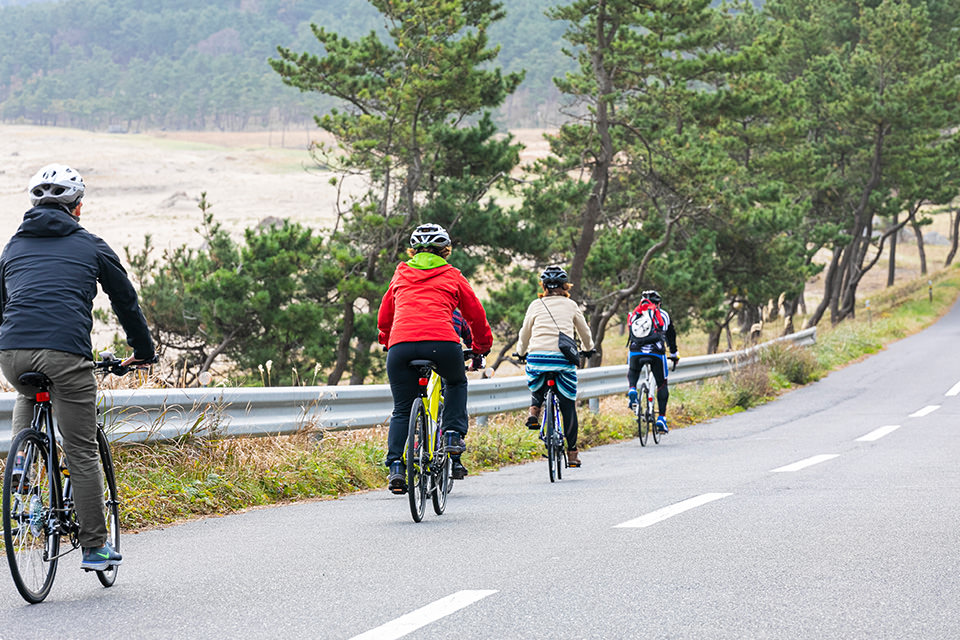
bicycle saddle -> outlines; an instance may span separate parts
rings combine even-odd
[[[415,368],[427,367],[434,370],[437,366],[435,362],[431,360],[425,359],[417,359],[409,361],[408,365]]]
[[[21,385],[44,389],[51,387],[51,382],[45,374],[41,372],[25,372],[18,377],[18,380]]]

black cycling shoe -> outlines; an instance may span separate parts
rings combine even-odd
[[[527,417],[525,424],[529,430],[537,430],[540,428],[539,419],[533,415]]]
[[[451,477],[456,480],[463,480],[469,473],[467,469],[462,463],[459,456],[451,458],[452,464],[451,473]]]
[[[406,493],[407,489],[405,476],[406,472],[405,465],[398,461],[391,464],[388,479],[389,484],[388,487],[391,492],[398,495],[402,495]]]
[[[466,449],[466,448],[462,435],[454,431],[449,431],[444,434],[444,453],[455,455],[463,453]]]

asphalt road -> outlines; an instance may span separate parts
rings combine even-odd
[[[263,509],[123,537],[124,563],[115,586],[104,590],[93,575],[80,572],[77,553],[62,560],[54,590],[43,605],[26,605],[0,571],[0,638],[456,638],[960,638],[960,357],[960,306],[933,327],[763,407],[671,433],[659,444],[641,448],[637,440],[583,452],[583,468],[568,470],[561,482],[549,484],[545,461],[476,476],[456,484],[445,515],[412,523],[405,499],[381,490],[342,499]]]

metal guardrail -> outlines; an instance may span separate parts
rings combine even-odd
[[[138,442],[154,439],[168,439],[193,433],[197,435],[254,436],[290,434],[309,426],[331,430],[345,430],[377,426],[388,421],[393,405],[389,385],[250,388],[212,388],[103,390],[98,394],[110,439]],[[669,378],[674,383],[705,379],[729,373],[735,366],[753,360],[762,348],[784,340],[800,346],[815,343],[815,327],[741,351],[683,358]],[[469,380],[467,412],[472,416],[484,416],[528,407],[530,398],[524,375],[500,378]],[[578,398],[591,399],[625,393],[627,365],[615,365],[578,371]],[[0,455],[9,451],[12,415],[16,392],[0,393]]]

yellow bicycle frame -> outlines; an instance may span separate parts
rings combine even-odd
[[[440,376],[433,370],[427,388],[427,397],[425,402],[425,406],[428,418],[428,453],[431,459],[437,446],[436,439],[436,425],[440,417],[440,405],[442,398],[442,382]]]
[[[440,406],[442,398],[442,381],[439,375],[434,370],[431,374],[426,391],[426,397],[423,403],[427,416],[427,451],[428,459],[432,459],[437,446],[436,437],[436,425],[440,417]],[[405,445],[402,459],[406,465],[408,462],[408,452]]]

